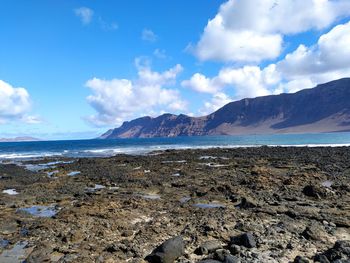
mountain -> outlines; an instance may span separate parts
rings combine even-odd
[[[41,140],[36,138],[30,137],[16,137],[14,138],[0,138],[0,142],[19,142],[34,141],[39,141]]]
[[[333,132],[350,131],[350,78],[345,78],[316,86],[315,88],[302,90],[292,94],[287,94],[273,95],[254,98],[249,98],[229,103],[218,110],[206,116],[200,117],[191,117],[183,115],[164,114],[156,118],[146,117],[139,118],[128,122],[124,122],[119,128],[111,129],[99,138],[104,139],[144,137],[204,136],[205,135],[227,135],[250,134],[296,133],[323,132]]]

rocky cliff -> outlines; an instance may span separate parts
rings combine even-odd
[[[110,130],[100,137],[104,139],[144,137],[163,137],[186,136],[221,135],[254,134],[283,133],[324,132],[331,132],[350,131],[350,77],[319,85],[312,89],[307,89],[291,94],[284,94],[244,99],[230,103],[209,115],[201,117],[191,117],[183,115],[164,114],[156,118],[146,117],[139,118],[128,122],[125,122],[118,128]]]

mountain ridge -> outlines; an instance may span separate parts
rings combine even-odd
[[[326,132],[350,131],[350,78],[341,79],[318,85],[314,88],[301,90],[295,93],[285,93],[278,95],[270,95],[253,98],[247,98],[231,102],[214,112],[205,116],[197,117],[191,117],[183,114],[177,115],[167,113],[154,118],[147,116],[124,122],[119,128],[111,129],[99,137],[102,139],[125,138],[132,138],[191,136],[216,135],[260,134],[283,133]]]

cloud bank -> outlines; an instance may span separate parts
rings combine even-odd
[[[86,86],[91,90],[93,94],[87,97],[88,103],[95,109],[97,113],[88,117],[87,120],[92,124],[97,126],[120,125],[124,120],[135,117],[158,114],[161,110],[166,109],[170,111],[177,111],[185,109],[187,103],[180,98],[180,93],[177,89],[167,88],[175,84],[178,74],[183,70],[182,66],[178,64],[172,68],[160,73],[152,70],[148,65],[144,65],[137,61],[138,77],[136,80],[120,79],[105,80],[97,78],[92,78],[86,82]]]

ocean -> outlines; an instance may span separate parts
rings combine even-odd
[[[301,134],[250,135],[240,136],[215,136],[193,137],[155,138],[140,138],[124,139],[102,140],[95,139],[91,140],[75,140],[53,141],[19,142],[4,142],[0,143],[0,160],[11,159],[28,159],[57,156],[62,157],[103,157],[112,156],[118,154],[145,154],[153,151],[171,149],[179,149],[225,147],[254,147],[266,145],[267,146],[306,146],[310,147],[323,146],[350,146],[350,132],[342,133]]]

